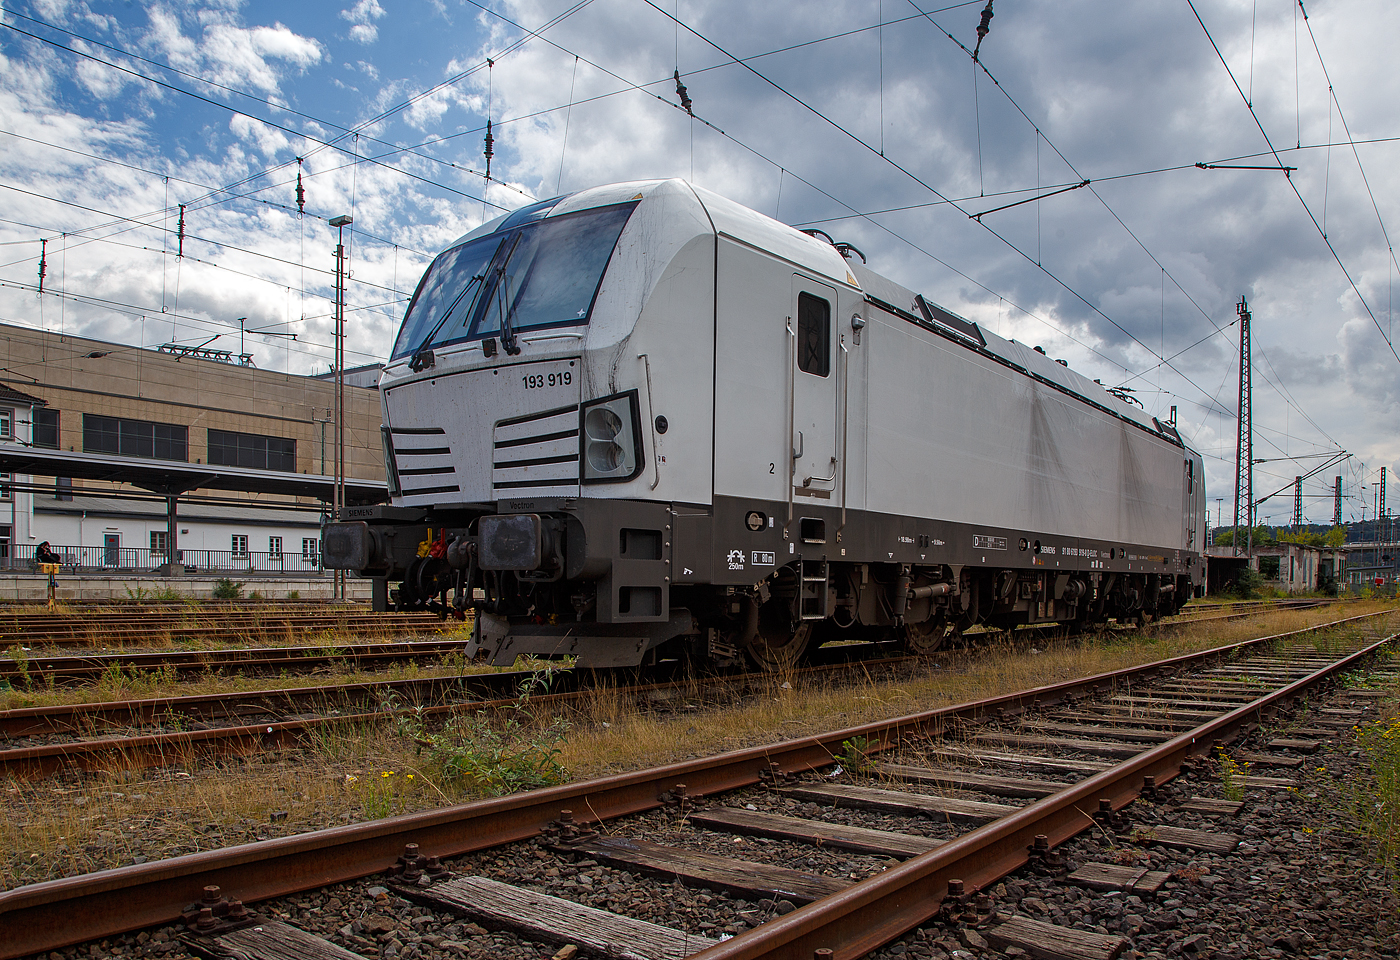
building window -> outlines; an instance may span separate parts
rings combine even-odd
[[[103,453],[175,461],[188,461],[187,427],[178,425],[132,420],[84,413],[83,418],[83,446],[85,452]]]
[[[282,555],[282,537],[278,536],[269,536],[269,542],[268,551],[270,559],[281,559]]]
[[[12,526],[8,524],[0,525],[0,561],[3,565],[8,567],[11,556],[12,530]]]
[[[150,549],[152,554],[164,557],[168,552],[168,531],[150,531],[149,535],[150,539]]]
[[[6,472],[0,474],[0,501],[7,502],[13,500],[13,488],[10,482],[12,478],[12,474]]]
[[[296,472],[296,441],[292,439],[272,437],[208,429],[208,464]]]
[[[35,408],[33,416],[33,446],[41,448],[59,449],[59,413],[58,409],[40,408]]]
[[[55,480],[55,500],[60,501],[72,501],[73,497],[73,487],[72,478],[62,477],[57,477]]]
[[[13,409],[5,408],[0,408],[0,440],[8,440],[13,438],[13,423],[14,413]]]
[[[246,557],[248,554],[248,537],[245,535],[232,535],[231,540],[231,551],[234,557]]]
[[[302,558],[307,561],[315,563],[319,561],[318,544],[317,538],[304,538],[302,541]]]
[[[830,305],[827,300],[802,292],[798,299],[798,320],[797,343],[799,366],[800,370],[825,378],[830,373]]]

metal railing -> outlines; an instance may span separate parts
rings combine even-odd
[[[280,553],[222,550],[180,549],[177,558],[187,574],[283,575],[320,576],[324,574],[319,555],[309,556],[285,551]],[[168,562],[168,552],[146,548],[110,546],[73,546],[51,545],[50,549],[60,557],[64,573],[158,573]],[[37,568],[34,545],[8,546],[0,543],[0,570],[34,572]]]

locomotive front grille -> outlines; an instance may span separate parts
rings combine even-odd
[[[451,456],[452,452],[444,430],[438,427],[426,428],[392,428],[390,432],[392,439],[392,451],[402,496],[407,501],[425,497],[423,502],[430,503],[436,495],[459,492]]]
[[[567,496],[579,494],[579,409],[577,404],[498,422],[493,429],[493,488],[497,498],[531,496]]]

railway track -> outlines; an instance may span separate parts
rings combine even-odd
[[[894,720],[619,776],[28,886],[0,894],[0,927],[12,932],[0,956],[13,957],[175,921],[184,910],[191,924],[186,946],[206,956],[272,956],[271,948],[306,956],[358,957],[404,926],[417,951],[436,949],[424,932],[507,927],[525,943],[571,943],[600,952],[626,945],[636,956],[710,959],[860,957],[926,923],[1011,945],[1059,937],[1086,955],[1114,956],[1122,938],[1069,930],[1025,915],[999,916],[984,894],[995,880],[1024,865],[1054,872],[1056,847],[1085,830],[1122,831],[1123,809],[1145,790],[1161,799],[1183,767],[1272,717],[1282,715],[1317,685],[1358,667],[1391,640],[1366,625],[1384,612]],[[387,872],[369,901],[398,905],[397,920],[378,915],[330,929],[294,902],[269,904],[245,920],[242,905]],[[1213,849],[1233,846],[1225,832],[1149,825],[1132,842]],[[1136,892],[1162,878],[1108,864],[1085,864],[1093,881]],[[649,922],[587,906],[618,901],[653,904]],[[702,903],[707,912],[740,904],[725,925],[686,919],[685,908]],[[899,832],[848,822],[855,810],[906,822]],[[1319,644],[1317,631],[1345,625],[1365,637]],[[623,897],[619,890],[659,874],[664,879],[647,894]],[[1320,710],[1321,721],[1351,724],[1360,713]]]
[[[331,646],[284,646],[260,648],[165,651],[135,653],[12,657],[0,660],[0,678],[17,688],[91,682],[116,673],[131,679],[168,674],[179,676],[216,672],[256,675],[275,672],[297,674],[329,669],[368,669],[413,663],[427,663],[462,651],[462,640],[434,640],[375,643],[348,643]]]
[[[443,622],[434,614],[353,612],[333,610],[317,612],[283,612],[274,610],[202,609],[195,611],[153,611],[138,613],[98,611],[78,615],[41,613],[19,614],[0,614],[0,648],[19,646],[34,647],[90,646],[100,648],[192,641],[247,642],[283,639],[294,641],[305,633],[330,630],[363,635],[377,635],[438,629]]]
[[[64,772],[149,768],[303,745],[309,733],[327,727],[366,728],[404,717],[426,720],[471,711],[514,707],[522,683],[534,675],[530,670],[376,681],[193,696],[180,696],[15,709],[0,712],[0,775],[28,780]],[[649,681],[610,687],[609,695],[654,709],[664,705],[741,696],[750,682],[767,682],[769,674],[727,674],[682,681]],[[551,681],[551,692],[531,694],[533,706],[557,709],[589,698],[597,690],[583,678],[563,670]],[[863,677],[888,677],[917,667],[918,658],[902,657],[861,661]],[[790,674],[793,681],[808,682],[845,675],[849,668],[846,659],[834,655],[827,664],[799,668]]]
[[[404,661],[421,662],[424,657],[447,655],[461,648],[461,641],[412,641],[386,644],[350,644],[327,647],[292,646],[251,649],[168,651],[52,656],[11,649],[9,657],[0,657],[0,679],[16,687],[92,682],[117,670],[132,678],[159,672],[172,672],[178,675],[216,671],[252,674],[289,671],[299,673],[347,666],[356,669],[381,667]],[[1197,615],[1186,614],[1153,625],[1155,629],[1170,629],[1193,623],[1247,618],[1262,609],[1304,609],[1327,604],[1323,600],[1292,600],[1283,602],[1266,602],[1264,607],[1247,604],[1233,604],[1227,613],[1203,612]],[[442,622],[430,616],[418,626],[440,626]],[[1047,638],[1062,632],[1054,628],[1037,628]],[[246,639],[246,635],[231,631],[226,640]],[[823,656],[831,656],[829,647],[821,652]]]
[[[237,756],[300,745],[310,732],[326,727],[373,726],[411,715],[421,720],[466,711],[504,707],[530,670],[458,676],[367,681],[201,695],[184,695],[0,710],[0,774],[29,780],[71,770],[145,769],[223,756]],[[415,645],[416,652],[378,647],[319,653],[313,648],[272,649],[247,660],[218,660],[205,654],[177,660],[181,672],[233,668],[243,673],[253,669],[364,666],[392,659],[450,654],[452,645]],[[702,697],[743,688],[745,677],[730,675],[686,683],[645,682],[623,685],[616,694],[638,702],[680,691]],[[809,681],[842,674],[849,658],[860,658],[865,672],[896,671],[915,662],[911,657],[872,659],[853,646],[827,651],[826,664],[798,670],[792,677]],[[42,659],[27,665],[29,684],[70,678],[80,671],[101,677],[113,662],[66,664]],[[575,688],[590,681],[564,670],[551,694],[534,697],[538,705],[561,706],[583,695]],[[1177,621],[1169,626],[1246,617],[1253,613],[1231,613]],[[139,672],[131,655],[116,660],[125,671]]]
[[[195,606],[177,604],[134,607],[101,607],[76,613],[0,612],[0,649],[21,646],[28,648],[86,646],[102,648],[191,641],[242,643],[283,639],[295,642],[303,633],[332,630],[368,636],[439,629],[443,621],[432,613],[375,613],[361,609],[328,609],[323,605],[262,604],[253,606],[221,604]],[[1243,616],[1265,609],[1305,608],[1325,601],[1291,600],[1243,602],[1229,605],[1228,616]],[[1206,619],[1221,615],[1202,611],[1187,613],[1187,618]]]

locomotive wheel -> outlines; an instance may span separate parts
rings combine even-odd
[[[948,638],[951,629],[945,617],[935,616],[918,623],[906,622],[900,632],[901,645],[906,652],[916,656],[928,655],[942,647]]]
[[[751,661],[760,669],[771,672],[789,669],[795,665],[807,650],[812,639],[813,623],[809,621],[794,623],[790,616],[789,605],[784,601],[771,601],[759,609],[758,631],[744,643],[744,650]]]

